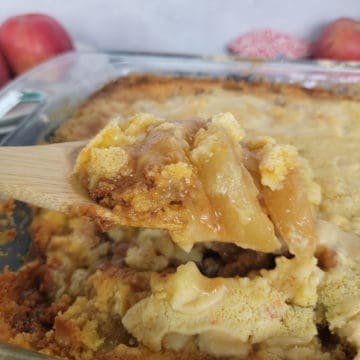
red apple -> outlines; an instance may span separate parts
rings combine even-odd
[[[2,54],[0,52],[0,87],[1,87],[7,83],[10,79],[9,69],[7,64]]]
[[[63,27],[53,18],[47,15],[39,14],[26,14],[12,17],[6,20],[0,27],[0,47],[13,72],[17,74],[21,73],[42,62],[60,53],[73,49],[73,44],[69,35]]]
[[[313,54],[315,58],[331,59],[338,60],[360,60],[360,23],[350,18],[341,18],[328,24],[313,45]]]

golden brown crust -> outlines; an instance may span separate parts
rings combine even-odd
[[[142,99],[151,100],[158,102],[162,102],[170,98],[178,96],[197,95],[209,93],[216,88],[268,98],[270,94],[280,106],[286,105],[286,97],[293,97],[306,99],[310,98],[329,99],[352,99],[360,98],[360,94],[335,93],[324,89],[305,89],[293,84],[251,83],[244,81],[166,76],[161,76],[150,74],[131,74],[109,83],[88,98],[68,121],[56,131],[55,141],[63,141],[80,140],[90,138],[100,131],[112,117],[122,113],[125,108],[121,105],[129,106]]]
[[[0,275],[0,340],[10,342],[27,348],[40,349],[46,345],[45,334],[52,325],[58,312],[67,308],[69,304],[69,296],[65,296],[47,305],[46,296],[41,290],[42,268],[38,262],[29,264],[17,274],[6,271]]]

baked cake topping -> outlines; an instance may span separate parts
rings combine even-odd
[[[179,351],[189,340],[196,341],[201,350],[215,355],[246,355],[246,348],[250,353],[252,345],[281,339],[283,347],[310,343],[317,332],[313,316],[313,310],[317,301],[317,287],[322,277],[322,272],[317,268],[315,258],[305,260],[278,258],[276,269],[268,271],[262,270],[261,275],[250,278],[218,278],[210,279],[200,274],[194,263],[179,266],[175,274],[169,274],[166,278],[154,274],[151,281],[152,295],[142,300],[130,308],[123,319],[124,326],[142,343],[157,352],[163,347]]]

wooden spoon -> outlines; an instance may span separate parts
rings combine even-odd
[[[41,207],[64,212],[68,211],[70,206],[96,205],[89,197],[83,189],[71,177],[76,158],[79,152],[87,143],[83,141],[77,141],[46,145],[10,147],[0,147],[0,194]]]
[[[76,141],[45,145],[10,147],[0,147],[0,196],[7,196],[39,207],[66,213],[71,211],[75,214],[89,216],[105,231],[115,225],[134,226],[138,227],[139,223],[130,217],[121,216],[117,214],[113,214],[111,210],[98,204],[91,199],[86,191],[77,181],[73,175],[73,170],[77,156],[81,150],[87,143],[87,141]],[[158,228],[157,223],[149,224],[149,227]]]

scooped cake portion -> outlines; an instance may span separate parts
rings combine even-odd
[[[244,141],[245,132],[230,113],[216,115],[209,120],[195,119],[180,121],[167,121],[148,114],[140,114],[121,124],[114,121],[101,131],[79,155],[75,170],[78,179],[87,189],[92,199],[111,210],[119,219],[119,224],[164,229],[168,230],[174,242],[186,251],[190,251],[195,243],[209,241],[232,243],[242,248],[265,252],[280,252],[282,243],[287,245],[289,251],[301,257],[311,256],[314,252],[316,243],[314,224],[314,210],[306,190],[306,180],[302,175],[297,152],[293,146],[276,144],[275,139],[252,140],[248,147]]]

